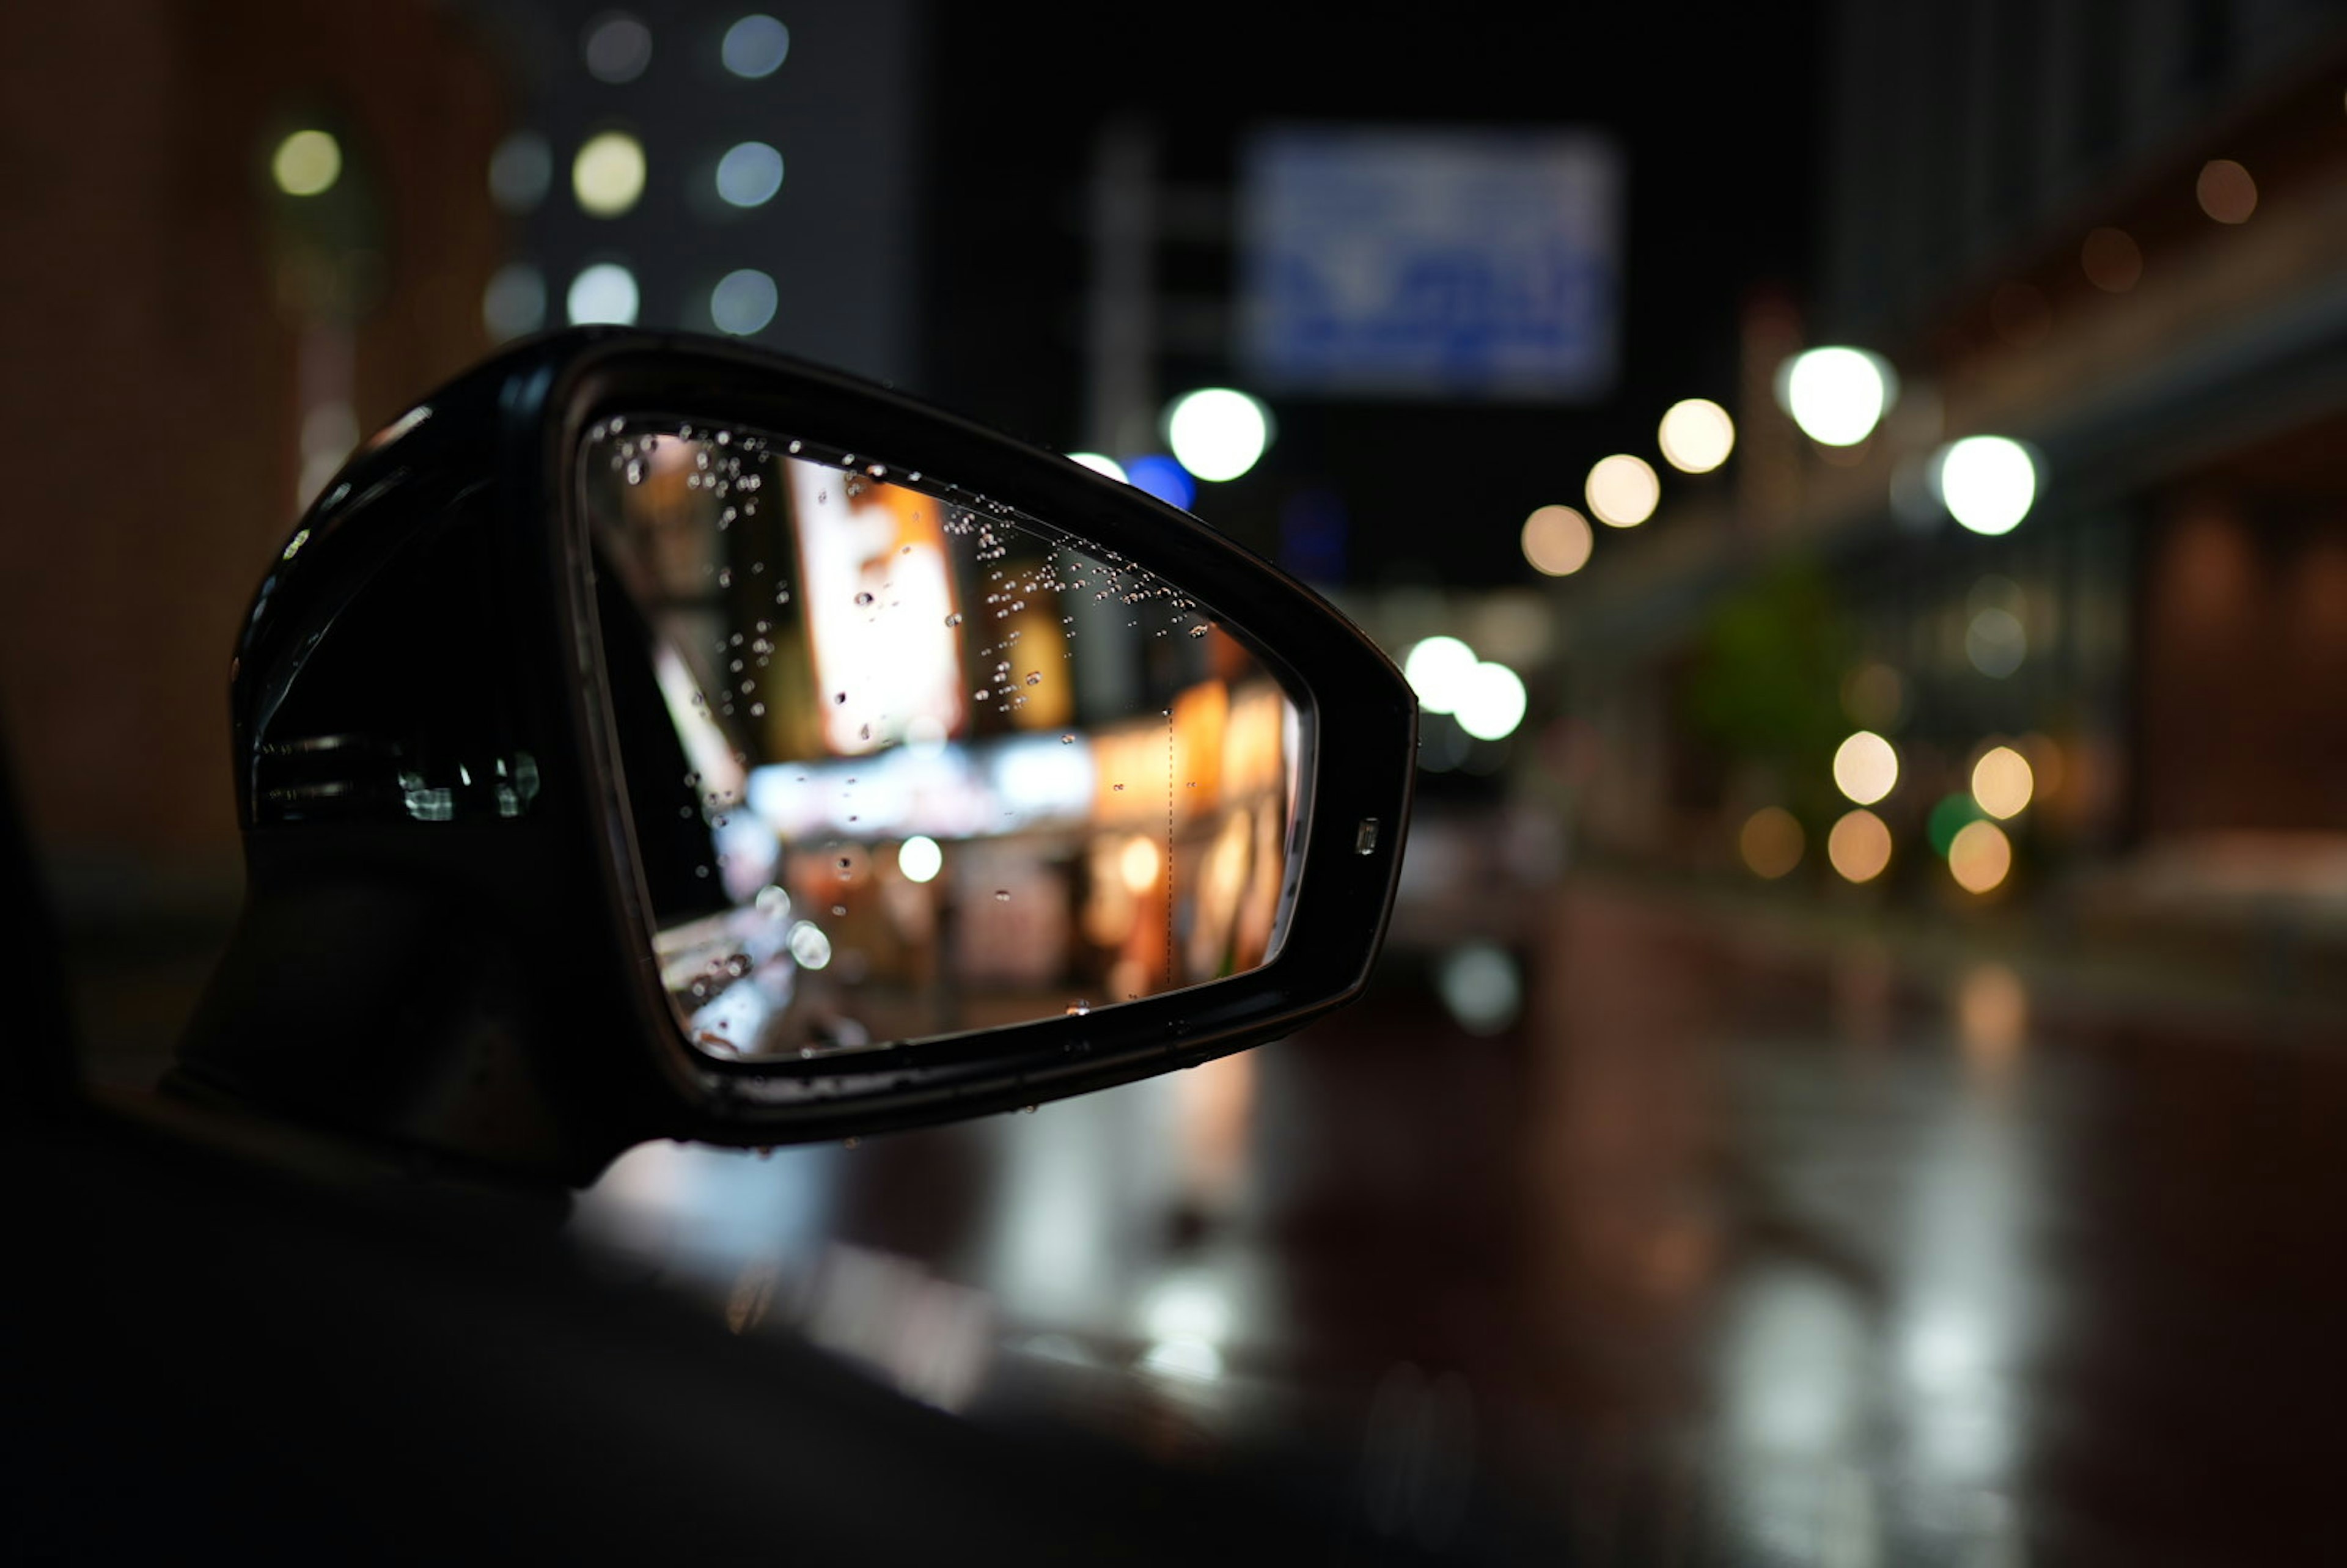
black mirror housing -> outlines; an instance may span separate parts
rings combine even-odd
[[[232,944],[182,1044],[175,1086],[457,1163],[584,1183],[627,1145],[657,1136],[752,1145],[853,1136],[1011,1109],[1155,1074],[1281,1037],[1358,995],[1378,949],[1396,884],[1414,768],[1416,702],[1393,664],[1326,601],[1188,514],[1059,457],[843,374],[712,340],[588,328],[522,344],[445,387],[367,443],[302,520],[258,591],[232,665],[232,736],[248,871],[248,900]],[[1252,651],[1288,692],[1306,738],[1293,805],[1283,940],[1258,968],[1108,1007],[809,1060],[723,1059],[693,1048],[655,960],[642,813],[631,804],[626,726],[644,723],[610,665],[608,595],[575,477],[589,436],[650,409],[690,425],[778,431],[908,474],[969,516],[1016,509],[1164,584],[1251,635]]]

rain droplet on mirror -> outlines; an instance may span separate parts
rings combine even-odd
[[[868,591],[859,591],[855,595],[854,603],[859,607],[869,607],[874,601],[874,595]]]
[[[1008,889],[997,889],[993,895],[996,901],[999,903],[1006,903],[1010,901],[1011,896]]]
[[[959,626],[964,619],[959,612],[955,612],[946,617],[944,624],[948,628]]]
[[[1061,741],[1062,745],[1071,745],[1076,743],[1077,737],[1072,733],[1062,734]]]
[[[1086,1000],[1080,999],[1068,1004],[1064,1013],[1068,1016],[1085,1016],[1092,1010],[1090,1003]]]

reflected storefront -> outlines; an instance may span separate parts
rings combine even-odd
[[[646,640],[675,751],[624,758],[640,834],[670,852],[647,857],[661,968],[691,1039],[720,1056],[804,1055],[943,1035],[1144,998],[1258,968],[1276,951],[1293,881],[1296,811],[1307,740],[1297,706],[1240,633],[1147,573],[1030,518],[870,461],[758,432],[696,428],[685,421],[613,419],[593,432],[579,478],[603,568],[605,636]]]

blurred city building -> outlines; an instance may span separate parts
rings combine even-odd
[[[1594,560],[1555,589],[1562,647],[1537,777],[1583,856],[1807,890],[1852,911],[2001,916],[2039,952],[2177,962],[2239,992],[2338,999],[2347,923],[2347,230],[2339,222],[2347,127],[2340,89],[2347,37],[2332,7],[2177,4],[1834,9],[1819,266],[1806,300],[1758,295],[1747,305],[1734,500],[1664,497],[1649,527],[1600,538]],[[1782,367],[1799,349],[1848,344],[1884,372],[1862,428],[1820,434]]]

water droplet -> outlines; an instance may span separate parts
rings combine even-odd
[[[1021,1113],[1030,1114],[1035,1113],[1038,1108],[1035,1104],[1030,1103],[1021,1107]]]
[[[1086,1000],[1080,999],[1069,1003],[1064,1012],[1068,1016],[1085,1016],[1092,1010],[1090,1003]]]
[[[1031,671],[1025,677],[1025,684],[1031,687],[1040,685],[1042,678],[1040,671]]]
[[[871,726],[867,723],[861,726],[859,730],[859,739],[868,742],[871,738]]]
[[[1188,634],[1193,638],[1201,638],[1208,634],[1211,630],[1209,625],[1202,623],[1191,628]]]
[[[732,587],[733,573],[730,567],[720,569],[717,575],[717,579],[721,588],[728,588]]]
[[[1123,792],[1126,786],[1122,783],[1117,783],[1112,785],[1114,792]]]
[[[843,691],[835,693],[835,704],[844,704],[846,700],[846,693]]]
[[[1008,889],[997,889],[994,894],[995,900],[999,903],[1006,903],[1010,901],[1011,896]]]
[[[710,867],[705,865],[695,867],[695,874],[697,877],[705,878],[710,875]]]
[[[855,595],[854,603],[859,607],[869,607],[874,601],[874,595],[868,591],[860,591]]]
[[[846,907],[844,904],[835,904],[831,908],[831,912],[836,917],[845,917],[847,912]]]
[[[1072,733],[1065,733],[1061,738],[1061,743],[1064,745],[1076,743],[1077,736]]]
[[[944,623],[948,628],[959,626],[964,619],[959,612],[955,612],[947,617]]]

